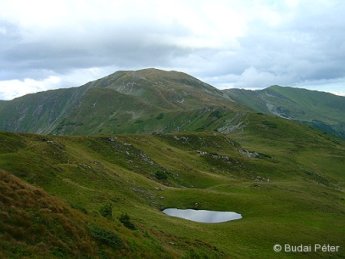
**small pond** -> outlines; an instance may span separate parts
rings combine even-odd
[[[181,218],[196,222],[207,223],[218,223],[225,222],[242,218],[242,215],[235,212],[221,211],[200,210],[188,209],[184,209],[168,208],[162,211],[164,213],[169,216]]]

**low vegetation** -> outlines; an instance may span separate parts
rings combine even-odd
[[[119,218],[119,221],[126,227],[129,229],[134,230],[136,229],[135,225],[131,222],[129,215],[126,213],[122,214],[121,215]]]
[[[213,132],[136,135],[117,135],[86,137],[48,136],[21,134],[0,133],[0,258],[28,257],[55,258],[83,257],[102,258],[263,258],[287,257],[291,255],[274,253],[273,244],[332,244],[342,246],[337,254],[314,252],[311,257],[344,258],[345,175],[345,145],[344,141],[287,120],[258,114],[250,114],[244,120],[244,129],[227,134]],[[169,207],[232,211],[242,214],[243,219],[219,224],[202,224],[167,216],[160,211]],[[293,254],[294,257],[307,258],[310,254]]]
[[[111,219],[113,214],[112,213],[112,205],[111,203],[107,203],[105,204],[101,207],[99,211],[100,213],[103,217]]]

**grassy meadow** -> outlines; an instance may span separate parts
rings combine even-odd
[[[221,134],[216,132],[133,135],[103,135],[91,137],[39,135],[0,133],[0,192],[0,256],[13,258],[30,257],[47,258],[51,257],[150,258],[317,258],[343,258],[345,254],[345,199],[344,188],[345,148],[344,141],[321,133],[305,126],[277,118],[254,114],[248,114],[245,128],[229,134]],[[242,213],[243,219],[217,224],[197,223],[164,215],[161,210],[168,207],[206,209]],[[275,253],[271,247],[275,244],[331,244],[341,246],[339,253]]]

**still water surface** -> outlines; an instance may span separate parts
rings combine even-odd
[[[163,213],[170,216],[181,218],[197,222],[206,223],[218,223],[225,222],[242,218],[242,215],[235,212],[221,211],[199,210],[189,209],[185,209],[170,208],[163,210]]]

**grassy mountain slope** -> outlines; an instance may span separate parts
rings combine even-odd
[[[274,114],[284,118],[287,118],[301,121],[321,130],[343,137],[345,137],[345,97],[333,95],[328,93],[303,89],[287,87],[273,86],[263,90],[254,91],[239,89],[230,89],[223,91],[233,99],[240,103],[242,103],[256,111],[268,114]]]
[[[224,100],[224,94],[219,90],[191,76],[181,72],[171,71],[165,71],[151,68],[135,71],[119,71],[106,77],[94,82],[92,86],[107,88],[116,90],[118,92],[128,95],[137,96],[144,100],[164,109],[172,110],[179,109],[184,109],[199,108],[201,103],[208,103],[208,105],[214,105],[219,106],[223,104],[229,106],[231,105]]]
[[[308,127],[275,117],[249,113],[241,119],[244,123],[243,129],[227,134],[201,132],[146,135],[121,135],[105,137],[68,137],[28,135],[4,133],[0,135],[0,168],[10,174],[11,186],[24,185],[26,189],[35,190],[37,186],[44,189],[42,199],[53,200],[52,207],[59,206],[70,212],[65,214],[75,232],[62,234],[72,238],[65,245],[57,243],[53,246],[46,245],[44,252],[46,256],[57,256],[56,251],[67,257],[80,253],[81,247],[73,243],[73,235],[82,236],[86,243],[92,244],[88,253],[100,255],[154,258],[206,258],[257,258],[290,257],[290,254],[277,254],[271,249],[275,243],[306,244],[322,243],[342,246],[339,254],[313,253],[315,257],[344,257],[345,175],[345,145],[344,141],[323,134]],[[165,216],[160,210],[167,207],[191,208],[234,211],[242,214],[244,219],[220,224],[202,224]],[[21,239],[21,251],[15,251],[13,247],[18,237],[11,230],[21,218],[17,216],[11,221],[5,221],[1,226],[3,230],[0,239],[13,240],[3,245],[2,254],[9,256],[19,252],[28,256],[34,254],[39,244],[31,243],[31,236],[36,237],[36,231]],[[39,198],[32,204],[19,210],[13,214],[37,215],[47,217],[40,226],[47,234],[64,224],[62,219],[57,219],[57,226],[49,224],[51,215],[46,211]],[[13,196],[7,203],[20,203],[24,197],[7,192]],[[128,214],[132,225],[119,217],[124,213]],[[311,254],[294,254],[294,256],[307,258]],[[68,247],[74,247],[73,253]]]
[[[2,106],[0,104],[0,127],[2,130],[16,132],[25,132],[48,133],[54,128],[70,109],[78,103],[86,89],[85,87],[79,88],[61,89],[31,94],[9,101],[4,102]]]
[[[242,126],[243,120],[250,108],[258,112],[277,115],[284,118],[297,120],[329,133],[345,138],[345,98],[326,93],[286,87],[273,86],[259,91],[250,91],[238,89],[232,89],[221,91],[193,77],[181,72],[152,69],[145,69],[136,71],[120,71],[77,88],[62,89],[27,95],[13,100],[0,102],[0,130],[14,132],[22,132],[63,135],[85,135],[131,133],[149,133],[156,132],[165,133],[177,131],[208,131],[230,132]]]
[[[1,207],[0,216],[0,228],[1,232],[0,239],[0,254],[3,259],[6,256],[28,256],[32,255],[41,256],[50,254],[57,256],[62,255],[65,253],[76,257],[85,256],[92,256],[96,255],[95,249],[96,245],[86,230],[85,220],[83,216],[80,212],[71,210],[67,205],[38,188],[34,187],[11,174],[4,172],[0,172],[0,203]]]
[[[236,111],[243,111],[247,109],[235,104],[222,92],[213,87],[202,82],[195,78],[181,72],[165,71],[154,69],[146,69],[137,71],[121,71],[95,81],[86,84],[78,88],[62,89],[28,95],[0,104],[0,129],[4,131],[67,135],[72,134],[84,135],[104,133],[110,134],[115,133],[165,132],[184,130],[213,129],[222,122],[220,121],[210,126],[203,118],[213,116],[213,112],[220,113],[228,112],[226,120],[230,120]]]

